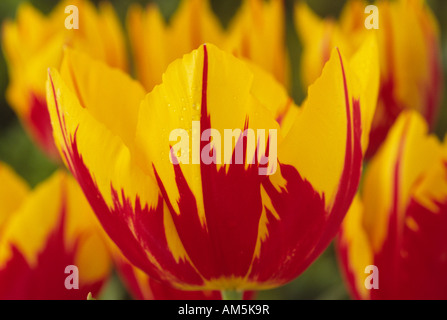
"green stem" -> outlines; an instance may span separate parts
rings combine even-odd
[[[238,290],[222,290],[221,292],[223,301],[224,300],[243,300],[243,293],[245,292]]]

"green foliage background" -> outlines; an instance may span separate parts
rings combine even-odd
[[[8,75],[3,53],[0,57],[0,161],[8,163],[33,186],[50,176],[57,167],[42,154],[38,148],[34,146],[5,100],[5,92],[8,82]],[[349,299],[348,294],[343,284],[333,246],[330,246],[322,256],[307,270],[297,279],[289,284],[277,289],[260,292],[257,298],[264,299]],[[293,0],[285,0],[286,6],[287,43],[291,64],[292,88],[290,93],[297,103],[301,102],[305,94],[302,89],[299,77],[299,63],[301,51],[301,47],[293,25]],[[427,0],[437,18],[441,28],[442,46],[443,52],[444,78],[447,78],[447,0]],[[345,2],[344,0],[307,0],[308,4],[318,13],[322,16],[338,16]],[[226,26],[240,4],[241,0],[211,0],[213,9],[219,17],[223,25]],[[130,297],[115,274],[109,282],[100,298],[107,299],[125,299]],[[0,5],[0,22],[7,18],[13,19],[18,6],[23,0],[1,0]],[[442,140],[447,130],[447,100],[445,96],[439,119],[435,132]],[[124,21],[129,4],[133,2],[144,4],[151,2],[146,0],[110,0],[115,7],[122,21]],[[152,0],[158,4],[167,20],[177,8],[180,0]],[[56,5],[58,1],[44,1],[31,0],[32,4],[43,12],[49,12]]]

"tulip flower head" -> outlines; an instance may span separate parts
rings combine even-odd
[[[447,182],[447,146],[445,141],[442,145],[435,136],[427,134],[428,128],[423,118],[415,110],[402,113],[392,128],[385,142],[371,162],[365,177],[361,195],[356,198],[343,223],[338,243],[340,260],[344,274],[353,297],[360,299],[447,299],[447,277],[445,271],[447,267]],[[368,290],[365,268],[370,265],[377,267],[376,288]]]
[[[280,84],[259,68],[241,60],[211,44],[204,45],[170,64],[163,76],[163,82],[147,94],[139,83],[123,73],[67,48],[60,72],[50,68],[47,86],[47,100],[53,125],[55,141],[67,166],[80,184],[93,209],[107,232],[129,261],[152,278],[183,290],[251,290],[277,287],[294,279],[325,249],[335,234],[355,194],[361,173],[363,151],[366,147],[369,124],[367,109],[374,108],[375,96],[364,90],[368,83],[377,89],[378,71],[373,41],[358,56],[360,73],[354,73],[354,63],[348,64],[339,51],[334,50],[321,76],[309,90],[309,97],[301,108],[296,108],[286,96]],[[223,143],[216,135],[199,140],[200,149],[209,152],[212,162],[194,164],[189,151],[189,163],[172,163],[169,157],[176,156],[170,134],[174,129],[184,129],[193,136],[193,121],[200,122],[200,130],[214,129],[223,134],[226,129],[240,129],[234,138],[231,152],[216,152]],[[267,134],[255,142],[255,148],[250,147],[242,133],[247,128],[277,131],[277,170],[272,175],[258,175],[259,162],[249,163],[258,147],[264,155],[269,153],[269,138]],[[238,143],[243,145],[244,161],[241,165],[231,161]]]
[[[380,18],[378,30],[366,30],[364,23],[366,2],[353,0],[348,2],[342,14],[339,22],[329,19],[318,18],[303,2],[296,6],[295,14],[296,26],[304,47],[301,63],[302,79],[305,86],[313,82],[319,75],[333,47],[338,47],[350,58],[362,44],[364,38],[369,34],[374,34],[378,37],[380,68],[380,88],[377,108],[372,125],[369,148],[367,155],[368,159],[373,155],[387,136],[388,131],[402,110],[416,110],[426,119],[430,126],[434,126],[440,105],[443,85],[441,55],[437,22],[424,0],[378,1],[377,6]]]
[[[62,171],[57,172],[33,191],[29,191],[27,185],[6,166],[1,163],[0,172],[2,186],[0,213],[0,299],[86,299],[88,292],[97,295],[109,274],[111,265],[108,251],[103,241],[102,230],[75,180]]]
[[[51,125],[46,103],[45,87],[46,71],[48,67],[59,67],[64,45],[82,50],[114,67],[125,69],[127,64],[125,47],[123,35],[118,19],[110,3],[103,3],[98,11],[91,3],[81,0],[68,0],[60,3],[55,8],[47,17],[27,3],[21,4],[18,9],[16,21],[6,21],[3,26],[2,35],[2,44],[8,66],[10,81],[6,96],[9,103],[31,136],[46,154],[53,158],[58,155],[53,139]],[[76,5],[82,14],[80,21],[79,29],[67,30],[64,26],[64,22],[67,17],[65,7],[69,5]]]

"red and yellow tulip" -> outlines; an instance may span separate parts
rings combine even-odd
[[[144,10],[136,4],[129,9],[127,22],[132,49],[136,67],[137,77],[148,91],[152,90],[154,86],[162,82],[162,75],[170,63],[195,49],[205,43],[213,43],[222,49],[249,60],[253,62],[274,76],[279,82],[287,84],[287,62],[285,40],[285,23],[283,1],[277,0],[245,0],[230,23],[227,29],[223,28],[218,18],[212,11],[209,0],[183,0],[169,22],[166,23],[158,7],[152,3]]]
[[[277,81],[258,67],[240,60],[210,44],[202,46],[171,64],[163,76],[163,82],[147,94],[141,85],[120,71],[67,48],[60,72],[51,68],[47,85],[47,100],[53,125],[55,140],[66,164],[77,180],[106,231],[128,259],[152,278],[184,290],[246,290],[272,288],[294,279],[325,249],[335,234],[357,190],[369,127],[368,110],[374,110],[378,84],[378,68],[375,41],[370,41],[360,52],[355,62],[348,64],[339,51],[335,49],[320,78],[310,87],[308,99],[300,109],[296,108]],[[221,132],[227,129],[277,129],[277,158],[268,163],[271,175],[259,175],[260,162],[249,164],[247,160],[255,156],[237,134],[229,152],[217,153],[218,138],[209,145],[206,141],[199,142],[199,148],[213,153],[211,164],[173,164],[170,158],[178,155],[171,150],[170,131],[181,128],[195,135],[192,121],[200,122],[200,133],[211,128]],[[228,164],[234,155],[236,140],[244,144],[244,164]],[[257,148],[267,155],[273,148],[273,140],[266,135],[258,140]],[[189,161],[195,156],[189,151]]]
[[[414,111],[406,111],[400,115],[381,148],[371,162],[365,177],[361,194],[354,202],[343,223],[341,234],[338,241],[341,265],[353,297],[363,299],[447,299],[447,293],[447,237],[447,142],[441,144],[436,137],[427,133],[427,125],[421,116]],[[378,269],[378,289],[366,290],[365,281],[366,276],[365,267],[369,265],[375,265]]]
[[[97,294],[108,277],[111,265],[108,251],[103,241],[101,229],[89,205],[75,180],[62,171],[57,172],[33,191],[4,164],[0,164],[1,197],[0,210],[0,299],[86,299],[88,293]],[[68,265],[78,267],[79,283],[78,289],[67,289],[65,285],[68,276],[65,272]]]
[[[333,48],[338,47],[349,57],[355,53],[367,35],[371,33],[376,34],[379,43],[380,73],[380,87],[378,104],[371,130],[370,144],[367,156],[373,155],[384,140],[389,130],[401,111],[406,110],[416,110],[422,114],[431,126],[435,125],[436,118],[440,104],[443,84],[438,25],[432,13],[423,0],[378,1],[377,5],[379,12],[379,30],[367,30],[363,24],[368,15],[364,13],[366,2],[353,0],[348,2],[342,14],[339,22],[329,19],[321,19],[310,10],[305,4],[301,3],[296,6],[295,15],[296,26],[304,47],[301,63],[302,81],[306,86],[313,82],[319,75]]]
[[[57,156],[57,150],[54,145],[51,126],[45,98],[45,84],[48,67],[59,67],[64,45],[88,52],[92,56],[102,60],[111,66],[126,69],[127,62],[124,39],[120,24],[111,5],[103,2],[98,10],[89,2],[81,0],[68,0],[60,3],[47,17],[27,3],[19,6],[16,21],[6,21],[3,25],[2,39],[3,49],[8,65],[10,81],[7,91],[7,99],[24,126],[37,144],[51,157]],[[65,29],[65,20],[68,15],[64,10],[67,5],[76,5],[80,11],[79,29]]]

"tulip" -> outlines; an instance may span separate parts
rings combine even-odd
[[[0,164],[1,191],[0,214],[0,299],[86,299],[89,292],[97,295],[109,274],[111,265],[108,251],[103,241],[101,228],[76,181],[63,171],[59,171],[31,192],[27,185],[4,164]],[[72,266],[78,267],[74,270]]]
[[[302,80],[305,86],[314,81],[319,75],[333,47],[339,47],[349,58],[360,47],[365,36],[372,33],[376,34],[379,43],[380,73],[380,88],[377,108],[372,125],[369,148],[366,156],[370,158],[382,143],[386,137],[389,130],[401,111],[409,109],[419,111],[432,127],[436,124],[437,116],[440,105],[443,85],[439,35],[437,23],[432,13],[422,0],[399,0],[397,1],[379,1],[377,5],[379,14],[379,30],[369,30],[365,28],[365,19],[369,16],[363,12],[367,4],[360,1],[349,1],[342,14],[339,22],[332,19],[321,19],[317,16],[305,5],[301,3],[296,6],[295,15],[296,26],[304,48],[301,62]]]
[[[281,83],[287,84],[287,71],[285,37],[285,22],[283,1],[275,0],[266,1],[260,0],[245,0],[234,17],[230,22],[227,29],[223,28],[217,16],[213,13],[208,0],[182,0],[175,14],[170,18],[170,22],[166,23],[158,7],[154,4],[149,5],[145,11],[139,5],[133,5],[129,10],[127,22],[130,41],[136,68],[137,77],[148,91],[152,90],[154,86],[161,83],[163,73],[171,62],[194,50],[203,43],[212,43],[229,52],[252,61],[274,76]]]
[[[365,176],[361,194],[357,197],[344,220],[338,242],[340,260],[345,279],[353,297],[359,299],[447,299],[447,277],[445,271],[447,267],[447,154],[446,141],[442,145],[436,137],[427,133],[428,127],[423,118],[416,111],[404,111],[399,117],[391,129],[387,138],[370,164]],[[368,265],[376,266],[376,288],[369,286],[372,282],[365,270]]]
[[[101,4],[100,9],[96,10],[93,5],[86,1],[79,0],[66,1],[59,4],[47,17],[27,3],[21,4],[18,9],[16,21],[7,21],[3,24],[2,41],[4,51],[8,66],[10,81],[6,96],[9,103],[33,139],[48,156],[55,158],[58,153],[53,141],[51,125],[46,103],[45,87],[46,71],[48,67],[59,67],[62,55],[62,46],[68,46],[83,50],[115,67],[126,69],[126,55],[124,39],[118,18],[117,18],[111,5],[107,3]],[[68,14],[64,12],[67,5],[76,5],[79,10],[79,29],[66,29],[64,24]]]
[[[327,246],[336,233],[357,189],[369,127],[367,110],[374,110],[378,82],[377,48],[372,40],[360,53],[355,63],[347,64],[339,51],[335,49],[320,78],[310,87],[308,99],[299,110],[282,94],[286,90],[259,67],[238,59],[210,44],[204,45],[171,64],[163,75],[163,82],[147,94],[141,85],[122,72],[67,48],[60,72],[50,68],[47,86],[47,99],[56,143],[67,166],[79,183],[105,230],[129,261],[153,279],[183,290],[212,290],[231,291],[256,290],[277,287],[297,277]],[[222,144],[217,134],[190,147],[202,150],[202,161],[194,165],[193,153],[183,149],[173,151],[172,132],[184,130],[195,136],[193,122],[199,122],[201,132],[212,129],[218,133],[227,129],[236,130],[231,152],[217,152]],[[264,130],[269,133],[252,143],[241,135],[243,129]],[[243,164],[235,163],[236,144],[243,146]],[[276,143],[277,159],[269,156]],[[258,174],[263,165],[267,175]],[[268,163],[260,164],[268,153]]]

